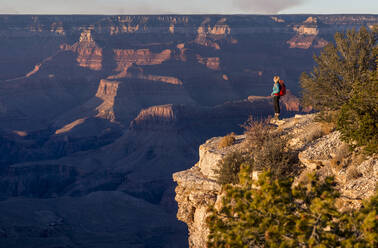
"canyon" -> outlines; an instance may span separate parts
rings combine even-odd
[[[205,15],[123,16],[38,16],[0,15],[0,212],[0,247],[188,247],[188,227],[176,218],[175,185],[172,173],[189,169],[198,160],[199,152],[197,147],[212,137],[222,136],[231,132],[242,133],[241,125],[250,117],[264,118],[272,114],[272,102],[270,96],[273,76],[277,74],[283,78],[289,90],[282,100],[282,115],[288,117],[310,110],[301,108],[299,77],[302,72],[311,70],[313,63],[312,55],[332,41],[335,32],[363,26],[370,28],[378,23],[378,15],[289,15],[267,16],[238,15],[232,16]]]

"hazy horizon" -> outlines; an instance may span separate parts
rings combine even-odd
[[[330,2],[326,0],[224,0],[209,0],[205,2],[201,0],[193,0],[189,2],[181,0],[121,0],[68,0],[64,1],[50,0],[0,0],[0,14],[5,15],[107,15],[253,15],[308,14],[378,14],[378,3],[374,0],[362,0],[358,2],[351,0],[334,0]]]
[[[200,16],[204,15],[215,16],[219,15],[220,16],[274,16],[297,15],[325,15],[323,16],[330,15],[378,15],[378,14],[366,13],[325,13],[327,14],[321,13],[294,13],[272,14],[253,14],[237,13],[233,14],[211,13],[200,13],[198,14],[194,13],[190,14],[172,13],[160,13],[152,14],[154,13],[142,14],[118,14],[116,13],[112,14],[92,13],[94,14],[70,13],[65,14],[55,13],[43,14],[23,13],[19,14],[19,13],[10,14],[4,13],[0,13],[0,16],[159,16],[163,15],[172,16]]]

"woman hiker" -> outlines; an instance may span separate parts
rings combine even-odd
[[[278,120],[280,116],[280,107],[279,103],[280,95],[280,86],[281,88],[279,81],[280,80],[279,76],[274,76],[273,80],[274,82],[273,91],[271,94],[272,97],[273,95],[273,102],[275,114],[274,119],[276,119]]]

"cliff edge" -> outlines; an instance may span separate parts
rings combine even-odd
[[[317,122],[314,114],[298,115],[292,118],[285,119],[275,123],[277,127],[274,131],[289,137],[288,145],[297,152],[301,167],[300,172],[295,179],[295,183],[300,183],[309,172],[315,172],[321,177],[333,175],[337,183],[341,195],[337,203],[340,209],[360,208],[362,200],[373,196],[378,179],[378,160],[376,155],[366,156],[358,152],[350,152],[348,145],[341,140],[340,133],[325,123]],[[207,237],[209,232],[206,222],[208,206],[215,204],[215,208],[221,202],[222,194],[222,187],[217,181],[216,171],[220,160],[232,151],[244,149],[246,144],[245,135],[238,135],[233,146],[220,148],[219,143],[223,137],[216,137],[208,140],[199,147],[199,162],[190,169],[172,174],[177,185],[175,198],[179,206],[177,218],[188,225],[189,235],[189,247],[196,248],[206,247]]]

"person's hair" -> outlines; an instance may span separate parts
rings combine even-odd
[[[274,76],[274,79],[273,77],[274,82],[278,82],[280,79],[280,77],[278,76]]]

